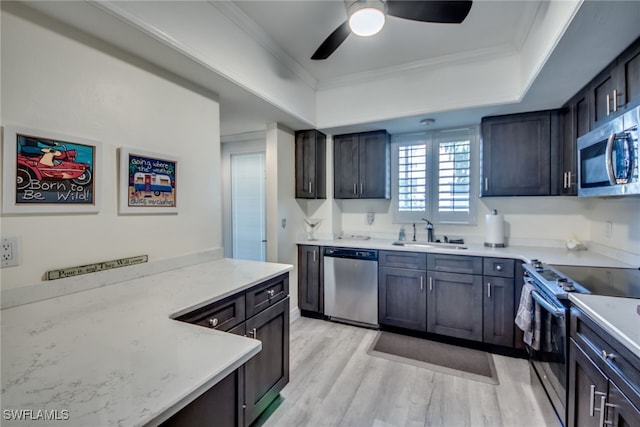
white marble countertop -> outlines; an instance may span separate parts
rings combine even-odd
[[[640,358],[640,299],[603,296],[584,294],[569,294],[570,301],[578,307],[601,327],[624,345],[633,353]]]
[[[496,248],[486,247],[482,244],[463,244],[468,249],[456,249],[437,247],[428,247],[409,245],[413,242],[406,241],[407,246],[393,245],[394,240],[378,239],[373,238],[366,240],[349,239],[321,240],[301,240],[296,243],[302,245],[332,246],[337,247],[362,248],[384,250],[436,253],[442,253],[460,255],[520,259],[528,263],[531,259],[539,259],[547,264],[566,265],[633,268],[637,267],[591,250],[571,251],[565,248],[536,246],[508,246],[504,248]]]
[[[290,265],[226,259],[221,259],[68,295],[1,310],[2,351],[1,356],[3,426],[52,425],[41,420],[14,422],[6,419],[6,410],[30,410],[33,418],[41,411],[57,411],[61,418],[68,411],[68,421],[57,421],[54,425],[77,426],[135,426],[159,423],[258,353],[261,347],[259,341],[173,320],[170,316],[184,313],[252,286],[290,270]]]

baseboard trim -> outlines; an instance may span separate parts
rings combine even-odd
[[[294,322],[296,320],[301,317],[301,312],[299,308],[297,307],[295,307],[290,310],[290,323]]]

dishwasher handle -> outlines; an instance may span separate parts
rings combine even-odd
[[[325,247],[323,250],[323,254],[325,257],[344,258],[361,260],[378,261],[378,251],[376,250],[363,249],[349,248]]]

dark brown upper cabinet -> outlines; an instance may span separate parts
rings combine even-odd
[[[640,39],[638,39],[593,79],[588,86],[591,107],[591,129],[595,128],[636,106],[640,104]]]
[[[559,110],[548,110],[535,112],[488,117],[482,118],[481,129],[482,135],[481,196],[545,196],[557,194],[558,182],[560,178],[558,168],[558,154],[561,135]]]
[[[627,110],[640,105],[640,37],[619,56],[617,61],[618,83],[621,93],[621,102],[625,110]]]
[[[339,199],[377,198],[390,199],[390,135],[384,130],[370,132],[341,135],[333,136],[334,150],[334,198]]]
[[[559,158],[559,167],[560,179],[557,194],[570,196],[577,195],[577,139],[599,126],[634,107],[640,105],[640,37],[624,51],[564,105],[561,114],[562,137]]]
[[[561,150],[559,159],[560,165],[561,180],[558,191],[559,195],[572,196],[577,195],[577,139],[590,131],[590,117],[588,91],[584,89],[573,97],[564,107],[561,114],[562,128]]]
[[[326,135],[316,130],[311,130],[297,131],[295,134],[295,197],[303,199],[326,199]]]

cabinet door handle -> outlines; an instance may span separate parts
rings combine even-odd
[[[488,191],[488,178],[485,177],[484,180],[484,187],[485,191]]]
[[[354,187],[353,194],[356,195],[357,193],[357,183],[354,183]]]
[[[573,172],[569,171],[567,173],[567,188],[570,189],[572,185],[571,179],[572,173]]]
[[[617,89],[614,89],[613,92],[613,111],[616,112],[617,112],[618,107],[617,102],[618,92],[617,94]]]
[[[312,183],[313,182],[309,181],[308,188],[308,192],[311,193],[312,193]]]
[[[424,291],[424,277],[422,276],[420,276],[420,287],[421,291]]]
[[[247,332],[248,336],[254,339],[258,339],[257,334],[257,329],[255,328],[254,327],[251,331]]]
[[[609,94],[606,95],[606,96],[607,114],[605,115],[609,116],[610,114],[610,104],[611,98]]]
[[[589,411],[589,415],[593,417],[596,411],[601,411],[600,418],[600,425],[601,427],[604,419],[604,408],[607,394],[603,392],[596,391],[596,386],[592,384],[590,387],[590,396]],[[600,408],[595,408],[595,402],[596,396],[600,396],[601,399],[600,404]]]
[[[488,299],[491,299],[491,283],[489,282],[487,282],[487,295]]]
[[[271,289],[267,291],[267,294],[269,299],[273,298],[275,294],[275,290]]]
[[[599,418],[599,422],[598,426],[605,427],[604,420],[605,422],[605,413],[606,397],[607,396],[603,395],[600,398],[600,407],[599,409],[600,413]]]
[[[316,252],[314,249],[313,254],[313,262],[316,262]]]
[[[364,185],[361,181],[360,186],[360,194],[364,194]]]
[[[210,318],[209,321],[209,326],[210,328],[214,328],[219,325],[218,324],[219,322],[217,318]]]
[[[563,175],[563,188],[566,189],[567,187],[567,172],[564,172]]]
[[[617,424],[615,420],[615,410],[618,406],[619,405],[609,403],[605,403],[606,408],[611,408],[612,410],[611,412],[613,421],[611,420],[607,420],[603,419],[603,422],[602,427],[604,427],[607,425],[609,425],[617,427]]]
[[[433,279],[431,275],[429,278],[429,290],[430,292],[433,291]]]

